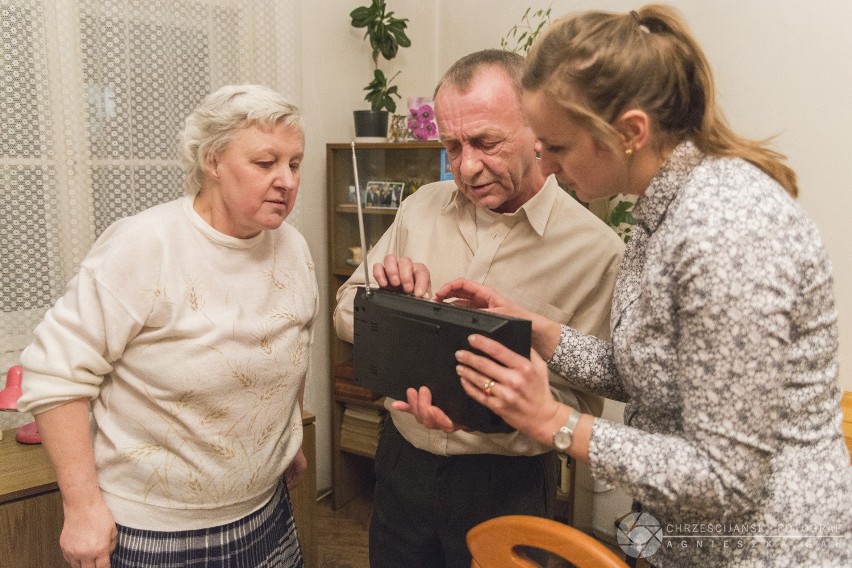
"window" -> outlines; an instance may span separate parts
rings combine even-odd
[[[227,0],[0,0],[0,125],[0,333],[0,355],[20,350],[29,342],[32,329],[63,290],[98,235],[115,220],[182,195],[182,174],[176,154],[176,141],[186,116],[205,94],[226,83],[265,83],[298,102],[298,2],[294,0],[231,1]]]

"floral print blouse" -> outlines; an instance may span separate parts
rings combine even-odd
[[[633,209],[638,224],[626,249],[613,298],[611,342],[604,342],[563,326],[560,345],[548,364],[579,387],[626,403],[623,425],[596,418],[589,449],[591,471],[597,479],[624,489],[660,527],[644,555],[654,566],[852,566],[852,469],[841,431],[840,389],[838,384],[837,333],[830,264],[816,228],[796,203],[776,182],[746,160],[705,156],[691,141],[684,141],[669,157]]]

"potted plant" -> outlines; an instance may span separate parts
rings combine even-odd
[[[371,110],[354,110],[356,137],[385,137],[387,133],[389,114],[396,112],[396,103],[393,97],[400,98],[397,86],[392,84],[399,72],[388,78],[379,67],[379,56],[388,61],[396,57],[400,47],[408,47],[412,44],[405,31],[408,19],[394,17],[394,12],[386,10],[386,0],[372,0],[370,5],[356,8],[350,13],[351,25],[356,28],[366,28],[364,38],[369,39],[374,65],[373,79],[364,89],[367,93],[364,100],[370,103]]]

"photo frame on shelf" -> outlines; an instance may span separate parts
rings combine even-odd
[[[388,142],[395,143],[407,142],[412,139],[412,135],[407,125],[407,115],[403,115],[391,115],[390,118],[387,139]]]
[[[405,186],[405,182],[385,181],[378,181],[372,180],[367,182],[365,193],[365,204],[367,207],[386,208],[397,208],[402,199]]]
[[[441,181],[454,179],[451,167],[451,164],[448,158],[446,149],[441,149],[440,154],[440,179]]]

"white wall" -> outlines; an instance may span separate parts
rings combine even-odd
[[[776,147],[787,155],[800,178],[801,204],[818,224],[835,267],[835,288],[840,320],[841,387],[852,391],[852,345],[852,255],[843,253],[850,233],[852,154],[846,134],[852,131],[852,57],[852,3],[847,0],[777,0],[773,2],[741,0],[674,0],[670,3],[681,10],[704,48],[716,75],[721,104],[735,131],[760,139],[777,134]],[[318,0],[302,3],[302,100],[308,137],[300,203],[308,240],[315,256],[321,285],[326,287],[326,216],[324,143],[349,141],[354,134],[350,110],[367,107],[361,99],[372,70],[368,49],[360,34],[349,26],[348,12],[362,3],[357,0]],[[404,69],[398,80],[403,98],[431,93],[440,74],[457,58],[476,49],[499,46],[500,40],[529,6],[534,9],[551,7],[554,16],[582,9],[630,10],[643,4],[623,1],[513,0],[387,0],[397,16],[408,17],[412,47],[403,51],[391,67]],[[318,415],[318,488],[330,487],[330,430],[327,338],[331,308],[325,304],[313,354],[315,363],[307,394],[307,407]]]

